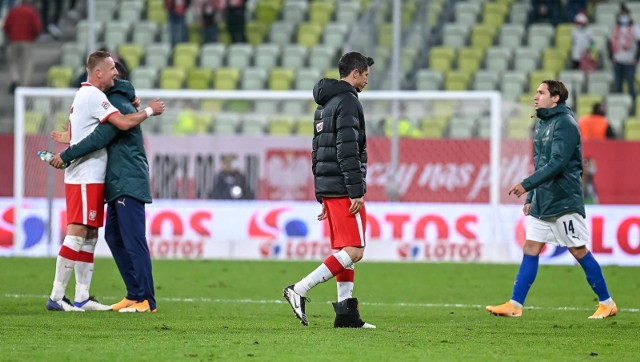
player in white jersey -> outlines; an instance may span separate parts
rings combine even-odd
[[[67,232],[57,258],[55,278],[52,292],[46,306],[48,310],[66,311],[111,310],[110,306],[101,304],[89,296],[89,289],[93,272],[93,255],[97,241],[98,229],[104,222],[104,183],[107,159],[106,149],[101,149],[74,161],[65,169],[65,187],[67,210]],[[74,145],[87,136],[102,122],[108,121],[121,130],[127,130],[137,125],[150,116],[161,114],[164,110],[164,103],[156,98],[144,110],[126,115],[121,114],[108,100],[104,92],[114,86],[114,80],[118,74],[113,60],[108,52],[98,51],[91,54],[87,60],[88,79],[77,92],[70,110],[70,144]],[[73,269],[76,276],[76,288],[73,305],[65,296],[65,291]],[[63,163],[58,153],[50,163],[55,166]]]

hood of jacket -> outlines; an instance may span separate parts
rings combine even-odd
[[[314,99],[316,103],[320,105],[324,105],[332,98],[337,95],[341,93],[350,92],[354,93],[357,98],[357,93],[356,89],[352,85],[345,81],[327,78],[323,78],[314,86],[313,93]]]
[[[129,100],[133,100],[135,96],[135,90],[133,86],[129,81],[125,80],[115,79],[113,87],[106,91],[107,96],[118,93],[125,97]]]
[[[536,111],[536,115],[538,118],[546,121],[558,115],[563,114],[571,114],[571,109],[567,106],[565,102],[561,102],[556,106],[552,108],[541,108]]]

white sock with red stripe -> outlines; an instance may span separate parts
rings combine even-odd
[[[95,246],[97,242],[97,238],[85,239],[79,252],[75,267],[76,289],[74,299],[75,302],[85,302],[89,297],[89,290],[92,278],[94,267],[94,254]]]
[[[354,282],[354,269],[355,265],[350,266],[352,267],[347,268],[341,273],[336,276],[338,297],[337,301],[340,302],[347,299],[352,298],[353,294]]]
[[[56,260],[56,270],[54,279],[52,292],[49,299],[56,301],[62,300],[65,294],[66,288],[72,273],[74,270],[79,251],[82,245],[84,238],[76,236],[66,235]]]
[[[308,292],[311,289],[320,283],[324,282],[343,272],[347,268],[351,267],[353,263],[350,257],[346,251],[342,250],[326,258],[322,265],[321,265],[299,282],[294,285],[294,291],[298,294],[304,297]]]

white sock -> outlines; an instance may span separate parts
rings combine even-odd
[[[611,297],[603,301],[601,301],[599,302],[607,306],[612,306],[614,303],[612,298]]]
[[[81,302],[86,301],[89,297],[89,292],[94,268],[93,257],[95,246],[97,242],[97,238],[93,239],[85,239],[80,251],[82,255],[76,263],[75,267],[76,285],[76,289],[74,299],[75,302]],[[87,256],[92,262],[80,261],[82,260],[86,260]],[[90,256],[86,255],[90,253]]]
[[[512,300],[510,300],[510,303],[517,308],[523,308],[523,305],[520,303],[516,301]]]
[[[62,249],[63,248],[67,248],[76,253],[80,250],[81,245],[84,238],[80,237],[67,235],[64,239],[60,252],[56,260],[56,269],[54,278],[53,287],[50,297],[51,300],[60,301],[64,296],[70,278],[75,266],[76,261],[61,256],[60,253],[67,254]]]
[[[294,285],[294,291],[298,294],[304,297],[310,289],[321,283],[331,279],[335,276],[326,264],[332,262],[337,265],[334,261],[330,260],[331,257],[335,258],[342,267],[345,268],[351,267],[353,263],[350,257],[346,251],[342,250],[330,256],[317,268],[307,276]]]

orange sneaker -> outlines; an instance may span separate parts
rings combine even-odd
[[[514,317],[520,317],[522,314],[522,308],[515,307],[510,300],[505,303],[497,306],[487,306],[486,309],[488,311],[492,314],[497,316]]]
[[[610,306],[608,306],[602,303],[599,303],[598,308],[594,314],[587,318],[590,319],[603,319],[608,317],[617,315],[618,311],[617,304],[616,306],[615,302]]]
[[[158,310],[156,309],[151,310],[148,300],[145,300],[141,302],[137,302],[128,307],[120,309],[119,312],[124,313],[134,313],[138,312],[142,313],[147,312],[155,312]]]
[[[121,309],[129,307],[136,303],[136,301],[127,299],[128,298],[123,298],[121,301],[115,304],[111,305],[112,310],[114,311],[118,311]]]

